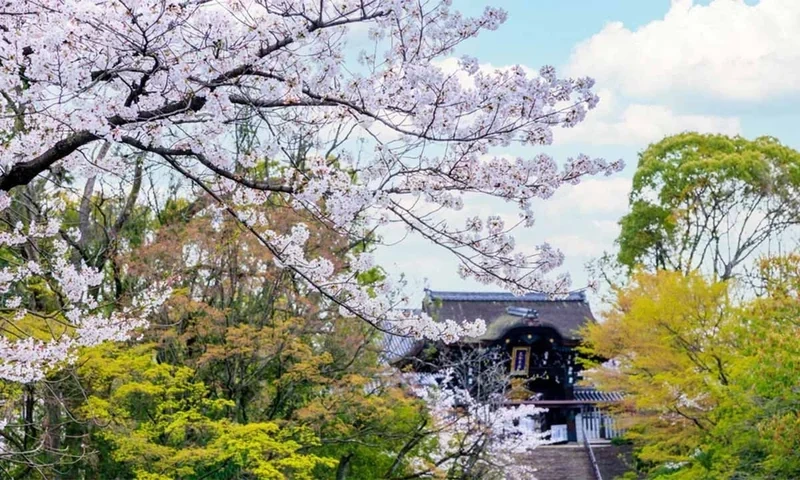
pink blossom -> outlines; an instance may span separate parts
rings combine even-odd
[[[273,197],[315,216],[323,224],[354,242],[397,223],[459,260],[459,275],[514,292],[544,291],[556,294],[568,291],[568,278],[548,276],[564,259],[559,251],[546,245],[533,252],[519,252],[514,232],[533,226],[532,203],[585,176],[616,173],[622,164],[580,155],[560,167],[552,157],[534,153],[524,158],[507,159],[500,150],[512,144],[535,146],[549,144],[559,128],[576,126],[598,102],[591,78],[561,78],[552,66],[530,75],[521,67],[499,70],[479,69],[479,58],[462,57],[457,76],[438,67],[464,41],[499,27],[508,18],[504,11],[491,7],[473,18],[452,10],[448,1],[377,0],[373,1],[215,0],[109,2],[101,0],[7,1],[0,22],[4,48],[0,65],[0,109],[21,114],[0,116],[0,131],[15,132],[0,152],[0,211],[11,205],[6,191],[31,181],[19,172],[43,172],[55,164],[75,172],[101,175],[133,168],[133,161],[159,162],[187,177],[194,187],[218,198],[217,212],[233,216],[273,253],[276,262],[322,296],[330,307],[377,325],[386,321],[407,334],[449,341],[480,330],[480,325],[461,325],[398,313],[404,296],[390,278],[365,288],[350,271],[334,272],[333,261],[307,252],[308,229],[300,224],[279,232],[256,207]],[[0,274],[2,292],[43,270],[57,279],[79,326],[76,345],[120,338],[114,324],[141,325],[131,312],[97,318],[88,290],[103,281],[102,273],[58,255],[56,263],[8,269]],[[477,196],[499,199],[519,209],[518,223],[496,217],[470,220],[466,226],[449,224],[446,216]],[[59,223],[53,218],[0,231],[0,244],[14,246],[35,238],[58,238]],[[242,153],[232,145],[246,118],[255,133],[252,147]],[[346,45],[364,30],[372,43],[356,61]],[[104,141],[121,153],[90,161],[92,149]],[[239,173],[267,159],[270,171],[256,177]],[[21,346],[14,362],[24,362],[31,347]],[[368,258],[354,258],[353,269],[367,268]],[[303,155],[298,155],[298,138],[304,138]]]

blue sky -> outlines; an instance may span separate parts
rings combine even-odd
[[[575,44],[600,30],[609,20],[616,20],[635,28],[666,13],[670,5],[669,0],[506,0],[490,2],[494,5],[508,11],[509,19],[499,30],[486,33],[464,45],[464,50],[469,50],[471,55],[502,65],[521,63],[526,65],[543,64],[561,65],[565,62]],[[466,14],[479,14],[489,2],[469,0],[460,1],[454,0],[453,6]]]
[[[505,153],[528,157],[544,151],[560,160],[581,153],[612,160],[621,158],[628,164],[624,172],[613,177],[597,178],[559,192],[553,199],[537,204],[537,226],[517,233],[517,243],[526,249],[547,240],[568,255],[563,270],[571,274],[575,288],[585,286],[588,280],[584,264],[612,247],[617,231],[616,221],[626,212],[626,199],[638,152],[667,135],[689,130],[742,135],[749,138],[765,135],[776,136],[789,146],[800,148],[797,107],[800,103],[800,14],[800,0],[508,0],[496,0],[491,4],[507,10],[510,19],[499,30],[485,33],[463,45],[454,57],[467,54],[478,58],[484,69],[519,64],[537,71],[544,64],[555,65],[562,75],[595,77],[602,103],[576,129],[554,131],[554,144],[544,149],[518,148]],[[378,251],[378,259],[392,274],[406,273],[411,291],[420,292],[425,285],[438,290],[488,289],[457,277],[456,262],[419,239],[411,239],[401,246]],[[480,201],[467,206],[470,214],[510,213],[514,211],[502,204]],[[472,0],[454,0],[452,7],[470,15],[480,13],[488,2]]]

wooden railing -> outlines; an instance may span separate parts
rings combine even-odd
[[[591,406],[582,408],[580,413],[576,417],[576,429],[579,442],[582,442],[584,436],[588,437],[590,441],[597,439],[611,439],[616,437],[620,437],[624,434],[624,430],[618,427],[613,417],[607,411]]]
[[[590,460],[593,473],[596,480],[603,480],[594,452],[588,439],[585,435],[583,439],[584,446],[588,454]]]

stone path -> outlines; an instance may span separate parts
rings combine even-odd
[[[589,458],[582,444],[565,444],[563,445],[548,445],[538,447],[527,456],[526,461],[537,468],[536,480],[595,480],[592,472]]]
[[[589,457],[582,444],[574,443],[540,446],[521,460],[537,468],[536,480],[595,480]],[[592,447],[604,480],[611,480],[625,473],[630,467],[631,446],[614,446],[609,443],[593,443]]]

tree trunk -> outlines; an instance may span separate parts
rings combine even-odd
[[[336,480],[346,480],[350,468],[350,464],[353,454],[349,453],[341,458],[339,464],[337,468],[336,476]]]
[[[62,446],[61,437],[62,433],[61,402],[60,393],[54,390],[51,395],[46,396],[44,400],[45,417],[43,425],[43,446],[49,461],[54,466],[58,464],[59,458],[59,452]],[[49,472],[48,479],[57,480],[61,478],[57,468],[52,468]]]

